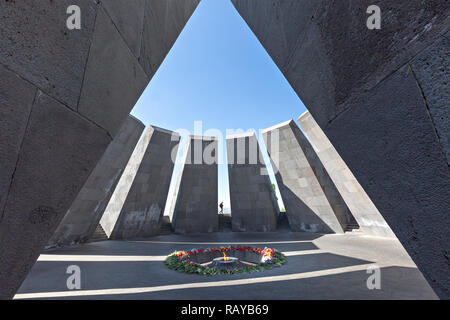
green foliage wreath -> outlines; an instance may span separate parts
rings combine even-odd
[[[271,269],[275,267],[279,267],[288,262],[287,261],[286,257],[280,252],[274,249],[268,248],[257,248],[241,246],[232,246],[228,247],[213,248],[201,249],[197,249],[189,251],[175,251],[166,258],[165,263],[168,268],[178,271],[191,274],[211,275],[224,274],[246,273],[257,272]],[[262,255],[264,258],[262,262],[257,265],[238,269],[224,269],[206,266],[190,261],[189,257],[195,255],[211,252],[218,252],[227,253],[232,256],[234,251],[246,251]]]

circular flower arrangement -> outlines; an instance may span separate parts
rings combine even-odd
[[[225,247],[201,249],[193,249],[189,251],[175,251],[166,258],[165,263],[168,268],[178,271],[193,274],[209,275],[257,272],[267,270],[281,266],[287,262],[286,257],[280,252],[274,249],[268,248],[258,248],[242,246]],[[246,265],[234,268],[221,268],[213,266],[208,266],[208,262],[223,255],[232,257],[239,256]],[[245,262],[251,260],[252,263]]]

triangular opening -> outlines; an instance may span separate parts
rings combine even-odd
[[[242,129],[246,131],[252,129],[258,131],[289,119],[296,119],[306,108],[266,51],[244,21],[237,12],[230,1],[203,0],[199,5],[150,83],[133,109],[132,114],[148,125],[152,124],[172,130],[185,129],[194,134],[194,122],[201,121],[203,133],[214,128],[222,133],[222,151],[219,155],[219,182],[218,195],[219,203],[223,201],[225,214],[230,211],[228,176],[225,139],[228,130]],[[166,215],[171,203],[179,168],[179,161],[185,144],[181,141],[177,162],[173,173],[166,210]],[[284,208],[263,141],[259,137],[259,144],[272,181],[277,191],[280,207]]]

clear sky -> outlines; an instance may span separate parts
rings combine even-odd
[[[234,8],[230,0],[202,0],[162,64],[134,108],[132,114],[138,118],[146,125],[154,125],[171,130],[184,129],[194,132],[194,121],[202,121],[203,132],[209,129],[220,130],[224,138],[227,129],[260,130],[291,119],[296,120],[306,109],[303,104],[258,40]],[[221,164],[219,168],[219,202],[224,201],[225,208],[229,206],[228,174],[226,164]],[[178,174],[179,165],[176,164],[172,183]],[[261,138],[259,142],[264,154],[264,143]],[[226,156],[225,147],[222,156]],[[173,192],[173,183],[169,195]],[[180,156],[183,148],[178,151]],[[224,157],[222,163],[226,163]]]

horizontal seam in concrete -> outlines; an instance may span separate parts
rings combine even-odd
[[[437,37],[435,41],[431,43],[427,46],[418,52],[407,61],[394,70],[384,77],[377,83],[371,87],[364,91],[369,92],[378,87],[387,80],[394,74],[406,66],[409,66],[413,60],[429,48],[436,44],[437,43],[442,40],[443,36],[444,37],[448,30],[444,32],[443,32]],[[335,120],[342,114],[348,110],[352,108],[350,107],[346,107],[345,109],[335,115],[332,119],[328,120],[328,123],[326,128],[328,128],[331,123]],[[355,99],[354,95],[352,95],[338,105],[343,105],[347,103],[350,103],[356,100],[360,95],[358,95]]]
[[[47,96],[52,99],[56,101],[60,104],[64,106],[66,108],[75,113],[85,120],[95,125],[105,131],[110,138],[112,139],[112,137],[106,129],[101,126],[90,119],[79,113],[68,105],[52,95],[48,93],[43,89],[37,85],[32,82],[21,76],[13,70],[1,63],[0,64],[0,65],[9,71],[13,73],[22,80],[28,83]],[[36,100],[33,100],[33,104],[34,102]]]
[[[104,128],[91,119],[90,119],[76,111],[71,108],[57,99],[49,95],[43,91],[39,89],[41,91],[50,98],[56,101],[61,104],[67,109],[78,116],[82,119],[94,125],[105,132],[110,139],[113,140],[113,138],[109,132]]]
[[[91,123],[106,132],[106,134],[111,138],[109,139],[113,139],[113,138],[109,132],[104,128],[100,125],[98,124],[94,121],[86,117],[78,112],[78,107],[77,105],[77,110],[75,110],[62,101],[47,92],[36,84],[23,77],[13,70],[1,63],[0,64],[3,67],[7,70],[13,73],[22,80],[28,83],[44,94],[50,98],[54,100],[79,116],[83,119]],[[84,84],[82,82],[81,91]],[[80,90],[80,95],[81,97],[81,92]],[[36,100],[33,100],[33,104],[34,102]]]

